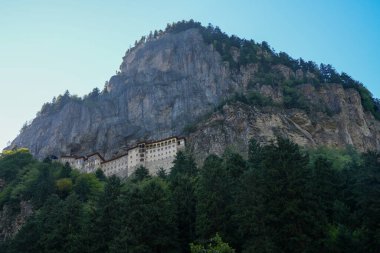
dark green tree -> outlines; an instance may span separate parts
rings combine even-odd
[[[104,191],[99,200],[97,204],[97,208],[92,218],[92,223],[91,220],[87,229],[89,233],[85,239],[84,243],[87,247],[86,251],[93,252],[109,252],[109,247],[113,239],[120,233],[122,225],[119,220],[123,213],[124,212],[121,208],[120,197],[122,185],[120,179],[115,176],[111,176],[108,180],[105,186]]]
[[[96,177],[101,181],[106,181],[107,178],[106,177],[103,171],[104,170],[102,170],[99,168],[98,168],[95,173]]]
[[[239,212],[240,220],[240,230],[246,241],[245,249],[249,252],[313,252],[313,249],[318,250],[316,239],[322,234],[321,229],[318,223],[318,207],[313,199],[309,188],[310,174],[308,167],[309,160],[307,155],[302,152],[297,145],[287,140],[282,139],[278,139],[277,144],[273,144],[263,147],[261,151],[262,155],[257,159],[252,160],[258,165],[247,173],[243,182],[239,200],[241,204]]]
[[[131,186],[127,191],[123,197],[123,208],[124,214],[119,221],[124,225],[121,232],[116,236],[111,245],[111,252],[152,253],[178,252],[176,234],[176,227],[174,221],[174,215],[170,200],[170,194],[168,186],[164,181],[158,178],[148,179]]]
[[[160,179],[166,180],[168,176],[165,170],[166,169],[160,168],[157,173],[157,177],[162,178]]]
[[[35,207],[41,207],[49,196],[54,192],[55,192],[55,182],[53,174],[49,164],[43,163],[38,166],[39,172],[38,171],[38,176],[31,185],[27,194],[30,196]]]
[[[366,239],[364,248],[366,252],[377,252],[380,248],[380,154],[373,152],[367,152],[363,157],[364,162],[357,180],[354,190],[356,196],[357,210],[357,216],[363,230]]]
[[[171,193],[171,197],[173,205],[177,226],[179,245],[180,243],[181,252],[189,252],[189,242],[194,241],[196,237],[195,234],[196,208],[196,204],[195,185],[197,173],[198,171],[196,165],[192,156],[181,151],[178,152],[169,176],[169,180]]]
[[[61,171],[59,177],[63,178],[67,178],[71,176],[72,169],[69,164],[70,163],[66,163],[61,169]]]
[[[149,171],[144,166],[140,166],[135,170],[131,176],[131,180],[134,182],[137,182],[142,181],[151,177],[149,174]]]
[[[228,236],[231,223],[231,218],[233,214],[232,208],[233,198],[231,188],[232,190],[232,182],[228,177],[228,172],[223,165],[223,160],[215,155],[210,155],[205,161],[202,169],[201,169],[196,193],[197,195],[197,205],[196,209],[197,213],[196,228],[198,236],[202,239],[210,238],[218,232],[224,237]]]

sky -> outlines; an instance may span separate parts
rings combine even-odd
[[[165,29],[167,23],[192,19],[206,25],[210,23],[230,35],[234,34],[242,38],[253,39],[257,42],[266,41],[278,52],[284,51],[294,58],[301,58],[319,63],[332,64],[339,72],[343,71],[364,84],[376,97],[380,98],[380,0],[321,0],[317,1],[303,0],[276,1],[272,0],[236,0],[232,1],[214,0],[159,0],[122,1],[114,0],[103,1],[97,0],[0,0],[0,149],[16,137],[24,123],[33,119],[43,104],[67,90],[82,97],[96,87],[102,89],[105,82],[118,70],[125,52],[137,39],[153,30]]]

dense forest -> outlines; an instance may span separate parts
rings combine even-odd
[[[360,154],[351,148],[343,150],[321,148],[305,150],[285,139],[279,139],[274,143],[265,146],[251,140],[247,159],[228,149],[221,158],[212,154],[205,160],[202,167],[198,167],[189,153],[180,151],[169,174],[162,170],[151,176],[146,169],[140,166],[130,178],[105,177],[101,170],[93,174],[82,174],[66,165],[62,165],[48,159],[37,161],[25,149],[3,152],[0,158],[0,208],[10,210],[16,216],[20,211],[21,203],[30,203],[33,207],[33,213],[15,236],[0,243],[0,252],[158,252],[225,252],[379,252],[380,246],[380,154],[371,152]]]

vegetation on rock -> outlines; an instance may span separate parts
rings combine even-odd
[[[284,105],[287,108],[294,108],[307,109],[306,103],[294,89],[298,84],[307,83],[311,83],[317,86],[323,84],[329,84],[331,83],[342,84],[344,88],[353,88],[358,91],[361,97],[363,108],[367,111],[373,114],[376,119],[380,120],[380,108],[369,90],[361,83],[353,79],[347,74],[343,72],[340,74],[329,64],[320,64],[320,67],[314,62],[301,59],[294,59],[284,52],[276,53],[274,49],[270,47],[267,42],[257,43],[253,40],[242,39],[234,35],[229,36],[225,33],[221,31],[219,27],[215,27],[210,24],[206,27],[202,26],[201,23],[191,20],[168,24],[164,32],[177,33],[193,28],[199,29],[206,43],[211,44],[219,52],[222,57],[223,61],[228,62],[231,68],[240,69],[240,67],[250,64],[258,64],[258,71],[257,75],[265,78],[262,80],[265,84],[280,85],[284,85],[283,91],[285,96]],[[283,65],[289,68],[294,72],[301,71],[303,76],[292,82],[284,83],[283,77],[272,69],[277,65]],[[235,60],[232,53],[234,48],[239,50],[239,57]]]

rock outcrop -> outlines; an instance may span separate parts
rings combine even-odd
[[[27,201],[21,201],[19,206],[18,211],[14,211],[11,206],[7,205],[2,206],[4,207],[0,211],[0,242],[4,241],[13,237],[21,228],[26,222],[28,217],[30,217],[33,213],[33,209],[31,203]]]
[[[221,155],[227,147],[242,154],[247,154],[248,143],[249,139],[253,138],[262,143],[268,143],[275,140],[279,136],[287,138],[302,146],[315,147],[321,145],[341,148],[351,145],[360,151],[375,150],[380,150],[380,124],[371,114],[364,112],[358,92],[352,89],[345,89],[340,85],[329,84],[317,90],[311,85],[304,85],[300,86],[301,91],[311,104],[327,107],[328,111],[334,113],[319,112],[308,112],[298,109],[280,109],[273,107],[267,107],[263,108],[247,105],[239,102],[224,106],[220,111],[214,113],[206,120],[198,124],[196,131],[190,134],[188,138],[192,150],[198,161],[202,161],[208,153]]]
[[[306,101],[315,108],[326,107],[328,111],[307,111],[299,109],[287,109],[274,106],[252,106],[240,103],[225,104],[220,111],[213,112],[223,101],[237,93],[244,94],[253,90],[279,104],[283,102],[283,93],[279,86],[256,82],[252,87],[252,81],[258,72],[259,64],[248,64],[235,69],[231,68],[228,61],[224,61],[212,43],[207,45],[198,29],[193,28],[177,33],[165,33],[156,38],[139,44],[127,52],[120,67],[121,72],[111,78],[105,90],[99,94],[93,94],[85,99],[69,99],[59,106],[53,106],[48,110],[42,110],[29,126],[13,141],[11,147],[28,147],[37,158],[43,158],[49,155],[74,154],[86,154],[96,151],[100,152],[108,158],[119,152],[122,147],[129,146],[141,140],[153,140],[175,135],[188,136],[188,144],[200,160],[207,153],[221,153],[227,147],[233,147],[242,152],[246,152],[248,139],[254,137],[262,141],[269,141],[279,135],[288,137],[297,143],[308,146],[327,145],[341,147],[352,145],[361,150],[379,150],[380,123],[369,113],[364,112],[358,92],[353,89],[345,89],[340,85],[335,84],[323,85],[317,88],[307,83],[297,86]],[[282,65],[271,66],[271,70],[280,73],[286,79],[296,79],[305,74]],[[198,124],[196,132],[187,133],[188,126]],[[234,48],[233,56],[238,58],[239,50]]]

